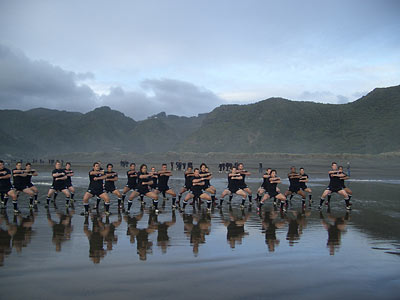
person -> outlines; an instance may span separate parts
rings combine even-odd
[[[269,180],[269,183],[267,192],[263,197],[259,204],[258,210],[261,210],[262,206],[266,200],[267,200],[274,197],[279,200],[280,200],[280,209],[284,212],[286,212],[286,205],[285,207],[286,201],[286,197],[281,193],[280,193],[278,187],[277,189],[277,184],[281,183],[281,181],[279,177],[277,177],[277,171],[275,170],[271,170],[270,176],[268,180]]]
[[[258,204],[259,203],[261,199],[263,194],[265,194],[268,189],[269,181],[270,174],[272,169],[271,168],[267,168],[266,171],[263,176],[263,181],[260,187],[258,188],[257,192],[257,196],[256,200]]]
[[[34,193],[34,204],[37,205],[38,203],[38,189],[32,182],[32,176],[38,176],[38,174],[36,170],[32,169],[31,163],[27,162],[25,166],[25,173],[27,174],[25,178],[26,182],[26,186],[30,188]]]
[[[188,166],[185,173],[184,172],[185,181],[184,185],[181,189],[178,195],[178,201],[177,203],[179,207],[180,205],[180,201],[184,192],[190,191],[193,177],[194,176],[193,169],[193,168]]]
[[[17,197],[17,195],[11,183],[11,171],[7,168],[5,168],[4,160],[0,160],[0,192],[2,200],[2,207],[4,210],[7,206],[7,203],[10,196],[12,199],[15,214],[19,214],[20,212],[18,208]]]
[[[290,183],[288,190],[284,194],[286,198],[286,200],[288,196],[292,196],[295,194],[301,195],[302,199],[302,206],[304,207],[306,204],[305,200],[306,198],[305,192],[301,190],[300,181],[301,176],[298,172],[297,174],[296,167],[292,166],[289,173],[288,174],[289,183]],[[288,205],[288,202],[285,203]],[[292,197],[289,198],[292,199]]]
[[[172,208],[176,208],[176,195],[175,191],[168,186],[168,181],[171,176],[172,176],[172,172],[167,170],[167,165],[168,164],[164,163],[161,169],[158,173],[158,192],[162,194],[165,201],[166,197],[166,193],[167,194],[172,196]]]
[[[203,162],[200,166],[200,175],[201,177],[205,177],[204,184],[204,190],[207,192],[211,195],[212,203],[213,204],[215,203],[216,199],[215,195],[216,193],[216,188],[210,184],[210,179],[212,178],[212,174],[209,170],[206,164],[204,163]]]
[[[342,172],[345,176],[341,178],[342,182],[342,188],[345,190],[349,197],[349,202],[351,199],[353,194],[351,189],[347,187],[346,188],[345,181],[346,180],[350,179],[350,176],[347,174],[343,172],[343,166],[339,166],[339,168],[338,168],[340,172]]]
[[[80,215],[89,215],[89,199],[95,196],[99,197],[104,201],[105,209],[105,215],[110,215],[111,214],[109,210],[110,204],[110,199],[107,193],[104,189],[104,180],[111,176],[111,174],[107,174],[106,175],[99,162],[94,162],[92,170],[89,171],[89,186],[83,197],[84,210]]]
[[[122,203],[122,195],[120,191],[115,187],[115,183],[118,179],[118,173],[113,170],[113,164],[109,163],[108,165],[107,163],[107,171],[105,171],[105,175],[109,176],[105,179],[104,188],[106,193],[111,193],[117,196],[118,198],[118,209],[122,209],[121,201]]]
[[[236,194],[242,197],[241,208],[243,209],[245,206],[245,201],[247,197],[247,194],[240,187],[240,186],[242,182],[242,176],[234,166],[231,171],[232,172],[228,174],[228,185],[226,189],[222,192],[220,199],[219,208],[222,208],[223,200],[224,202],[224,198],[226,195],[230,195]],[[231,196],[229,202],[230,204],[231,202]]]
[[[338,167],[336,162],[332,162],[331,166],[331,170],[328,173],[330,180],[329,185],[325,190],[321,196],[320,202],[319,209],[321,209],[326,197],[327,196],[333,193],[337,193],[341,195],[344,199],[346,204],[346,208],[347,210],[351,210],[351,205],[348,194],[347,193],[343,188],[343,184],[341,178],[346,177],[346,175],[338,170]]]
[[[134,197],[135,198],[140,195],[137,191],[138,186],[137,181],[138,177],[137,173],[135,169],[136,165],[135,163],[131,163],[129,167],[130,168],[127,172],[127,183],[122,192],[122,207],[124,207],[124,203],[126,195],[131,189],[132,191],[128,199],[128,208],[129,210],[132,205]]]
[[[244,169],[244,164],[242,163],[236,163],[238,172],[241,174],[242,178],[239,184],[239,188],[243,190],[247,193],[249,201],[249,204],[251,207],[252,203],[252,192],[250,188],[247,185],[245,181],[246,177],[251,175],[251,173],[245,170]]]
[[[150,185],[151,190],[157,193],[159,192],[158,189],[158,174],[155,167],[151,167],[151,173],[153,174],[151,178],[152,182],[153,182],[151,186]],[[143,204],[143,199],[141,199],[141,200]]]
[[[204,192],[205,180],[206,180],[210,177],[203,177],[200,175],[200,171],[197,167],[194,170],[194,175],[191,182],[191,193],[188,193],[185,198],[183,202],[182,210],[183,212],[189,200],[193,199],[194,202],[197,199],[207,200],[207,210],[210,211],[211,209],[211,196]]]
[[[71,197],[71,202],[75,201],[74,200],[75,189],[73,185],[72,186],[72,181],[71,177],[75,176],[74,175],[74,173],[72,169],[71,168],[71,163],[69,162],[67,162],[65,166],[65,172],[67,177],[66,181],[66,185],[70,193]]]
[[[304,168],[302,166],[300,169],[300,175],[301,177],[299,181],[300,182],[300,186],[301,190],[305,193],[307,192],[309,197],[309,207],[311,207],[312,203],[312,192],[311,188],[307,187],[306,183],[309,182],[309,177],[305,172]]]
[[[18,196],[21,191],[29,196],[29,208],[33,208],[34,195],[35,195],[34,191],[29,187],[28,186],[26,178],[28,174],[22,169],[22,165],[21,161],[16,163],[16,168],[12,170],[13,178],[13,185],[16,191]]]
[[[52,172],[53,181],[52,185],[49,190],[47,196],[45,207],[48,208],[52,195],[56,192],[61,192],[65,195],[66,199],[66,204],[67,208],[69,206],[70,198],[70,193],[67,187],[67,176],[64,169],[62,168],[61,163],[60,161],[56,161],[55,165],[55,169]]]
[[[350,162],[347,162],[347,174],[350,178],[351,174],[350,166],[351,168],[350,163]]]
[[[157,213],[159,212],[158,207],[158,194],[150,190],[152,189],[149,187],[153,184],[152,179],[153,173],[148,173],[147,170],[147,165],[143,163],[140,167],[140,172],[136,175],[138,175],[138,191],[139,195],[143,195],[148,197],[152,199],[153,203],[153,207],[156,214]],[[130,211],[130,206],[128,206],[128,214]]]
[[[259,164],[259,173],[261,174],[263,169],[263,165],[261,161]]]

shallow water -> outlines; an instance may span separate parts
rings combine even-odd
[[[215,209],[207,215],[204,204],[201,210],[188,205],[184,214],[171,209],[171,200],[167,200],[159,215],[152,214],[149,198],[143,210],[136,200],[130,215],[118,212],[114,195],[111,210],[113,214],[108,218],[93,210],[89,218],[78,215],[82,210],[81,198],[87,186],[87,171],[77,172],[73,182],[77,188],[75,208],[66,210],[63,196],[59,195],[56,202],[57,207],[52,205],[48,211],[43,207],[50,177],[43,173],[35,180],[40,190],[40,203],[37,210],[29,212],[27,197],[21,196],[20,202],[21,216],[14,217],[10,204],[7,211],[1,215],[0,254],[1,259],[0,276],[1,299],[67,299],[73,298],[98,299],[147,298],[180,299],[228,298],[235,299],[259,298],[344,299],[397,299],[400,288],[400,214],[398,178],[368,181],[355,178],[347,184],[354,192],[352,212],[347,213],[339,196],[333,196],[330,211],[325,207],[321,212],[317,210],[317,200],[327,183],[322,176],[311,184],[315,201],[312,207],[302,211],[299,197],[294,197],[290,211],[284,214],[274,210],[271,203],[266,204],[261,215],[253,208],[239,209],[240,199],[235,197],[231,207],[225,202],[222,210]],[[219,194],[227,184],[225,178],[214,178],[212,182]],[[170,180],[170,186],[176,190],[183,184],[180,173]],[[249,179],[249,186],[255,191],[259,184],[259,179]],[[117,187],[122,188],[125,182],[122,175]],[[288,186],[283,184],[279,187],[283,190]]]

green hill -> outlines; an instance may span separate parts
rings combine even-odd
[[[371,153],[371,154],[400,151],[400,86],[376,89],[358,100],[347,104],[327,104],[293,101],[280,98],[272,98],[250,105],[223,105],[206,114],[195,117],[182,117],[160,113],[142,121],[136,121],[108,107],[101,107],[85,114],[40,108],[27,111],[9,110],[0,110],[2,125],[0,132],[0,156],[5,157],[35,157],[47,155],[77,152],[130,152],[142,154],[150,152],[159,153],[170,151],[193,152],[220,152],[243,153],[271,152],[296,153]]]
[[[180,147],[180,151],[191,151],[196,148],[201,152],[221,151],[238,153],[243,152],[326,153],[379,153],[400,150],[400,86],[395,87],[376,89],[364,97],[352,103],[337,105],[294,101],[278,98],[273,98],[247,105],[227,105],[221,106],[212,111],[205,119],[202,126],[184,141]]]

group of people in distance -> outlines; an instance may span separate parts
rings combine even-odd
[[[206,201],[208,212],[213,205],[217,206],[216,189],[210,182],[212,175],[205,163],[201,164],[199,168],[188,167],[184,173],[185,179],[184,185],[177,196],[175,191],[169,187],[168,182],[173,173],[167,169],[167,164],[162,164],[161,169],[157,171],[154,167],[149,170],[146,164],[142,164],[137,172],[135,163],[131,163],[127,172],[127,183],[121,192],[116,188],[115,183],[118,179],[118,173],[114,171],[111,163],[107,164],[105,171],[99,162],[95,162],[89,173],[89,186],[83,197],[84,215],[89,214],[89,200],[93,197],[97,197],[97,203],[94,208],[98,209],[101,200],[104,201],[105,214],[110,215],[110,193],[118,197],[118,209],[125,209],[125,200],[128,193],[127,208],[126,212],[130,213],[134,199],[139,197],[141,204],[145,204],[144,197],[152,198],[152,203],[155,213],[159,213],[158,204],[159,195],[162,194],[165,201],[168,194],[172,199],[172,208],[178,208],[183,211],[191,199],[193,204]],[[289,188],[283,194],[278,187],[281,182],[276,170],[268,168],[263,175],[263,181],[257,192],[258,211],[262,209],[262,205],[269,199],[273,199],[273,206],[280,206],[281,211],[286,211],[292,198],[296,194],[302,197],[302,206],[305,207],[308,193],[308,205],[312,206],[312,190],[306,185],[310,178],[301,167],[298,173],[295,167],[291,167],[288,174]],[[32,183],[31,178],[38,175],[28,162],[23,170],[22,165],[19,161],[12,172],[4,166],[4,162],[0,160],[0,190],[2,207],[5,208],[9,197],[12,198],[15,213],[19,213],[17,199],[20,192],[29,195],[31,209],[38,204],[38,190]],[[233,166],[228,175],[228,186],[221,194],[218,207],[222,208],[224,198],[228,195],[230,204],[235,194],[241,197],[241,209],[245,207],[246,198],[251,207],[253,203],[251,190],[246,183],[246,179],[251,173],[245,170],[243,163],[238,163],[237,168]],[[74,201],[74,189],[71,178],[75,175],[68,161],[64,169],[58,160],[52,173],[52,184],[48,192],[45,207],[48,207],[53,195],[55,199],[60,191],[66,196],[66,208]],[[337,164],[333,162],[329,173],[330,183],[321,196],[319,209],[321,209],[326,197],[328,197],[326,204],[330,204],[331,193],[337,193],[344,197],[347,211],[351,209],[351,203],[352,191],[343,184],[349,178]],[[11,176],[13,180],[13,186],[11,182]]]

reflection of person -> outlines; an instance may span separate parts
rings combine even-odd
[[[119,227],[122,221],[122,217],[120,213],[118,213],[118,220],[110,223],[110,221],[109,216],[106,215],[105,223],[104,224],[102,218],[98,219],[98,223],[100,227],[104,233],[104,239],[107,245],[107,251],[109,251],[113,249],[113,244],[116,244],[118,240],[118,236],[115,235],[115,229]]]
[[[263,215],[262,223],[262,227],[265,232],[265,242],[268,247],[269,252],[274,252],[275,250],[275,246],[279,245],[280,241],[276,238],[276,229],[281,228],[286,224],[285,220],[283,220],[277,221],[276,219],[278,215],[278,213],[274,210],[270,210],[272,211],[266,211]]]
[[[330,214],[325,219],[321,212],[321,214],[322,224],[328,232],[328,235],[327,248],[329,248],[330,255],[334,255],[336,250],[337,251],[340,247],[341,243],[341,236],[343,231],[344,233],[347,223],[349,219],[349,214],[347,211],[345,217],[335,217]]]
[[[227,240],[230,245],[231,248],[235,248],[236,244],[241,244],[243,239],[245,235],[249,234],[244,230],[244,226],[249,217],[249,214],[247,214],[243,210],[240,217],[234,215],[232,211],[233,210],[230,210],[229,215],[229,220],[225,220],[223,217],[223,214],[221,210],[221,215],[223,224],[227,227]]]
[[[12,227],[16,227],[11,230],[15,231],[13,235],[12,241],[12,245],[16,250],[19,254],[21,252],[23,247],[25,247],[30,243],[33,232],[32,227],[34,223],[35,219],[35,217],[32,211],[31,210],[29,216],[23,217],[20,215],[14,215],[14,218]]]
[[[49,226],[52,228],[53,232],[52,242],[55,244],[57,252],[61,251],[61,244],[65,241],[70,239],[73,228],[71,221],[72,217],[72,215],[68,210],[66,214],[65,214],[57,212],[57,215],[59,219],[58,223],[52,220],[50,212],[50,210],[47,210],[47,218]]]
[[[295,211],[292,212],[292,218],[289,214],[287,217],[288,225],[288,230],[286,239],[289,241],[289,245],[292,246],[296,243],[294,242],[299,240],[304,228],[307,226],[306,217],[311,215],[311,211],[307,211],[303,210],[299,212]]]
[[[15,233],[16,229],[16,227],[11,225],[9,222],[8,216],[6,212],[4,212],[0,217],[0,226],[4,223],[5,224],[5,228],[0,227],[0,261],[0,266],[3,266],[5,257],[10,254],[12,249],[11,247],[11,243],[12,237]]]
[[[210,234],[211,230],[211,218],[209,214],[202,212],[200,216],[196,214],[191,215],[183,214],[182,216],[184,224],[184,232],[186,236],[190,237],[190,243],[193,248],[193,253],[196,257],[198,255],[199,249],[200,244],[204,244],[206,240],[205,236]]]
[[[169,240],[168,231],[169,227],[173,226],[176,222],[176,217],[175,210],[172,210],[172,214],[171,221],[161,222],[158,221],[158,215],[154,213],[152,213],[149,217],[149,227],[153,228],[153,229],[157,230],[158,235],[157,236],[157,246],[161,248],[163,254],[167,252],[167,248],[170,244]]]
[[[105,229],[100,227],[98,223],[98,216],[94,214],[92,217],[92,230],[89,229],[89,218],[87,214],[85,217],[84,228],[84,232],[88,238],[89,242],[89,258],[96,264],[100,263],[100,260],[107,254],[103,247],[104,239],[106,234]]]
[[[148,236],[156,230],[150,226],[146,228],[137,228],[138,221],[142,219],[143,215],[143,210],[142,208],[139,215],[132,217],[129,215],[125,215],[124,218],[125,222],[128,224],[127,233],[130,237],[130,241],[132,244],[135,243],[135,238],[137,245],[137,253],[139,256],[140,260],[147,260],[147,254],[152,253],[152,242],[148,240]],[[157,213],[154,210],[153,213]],[[149,218],[150,220],[150,215]]]

